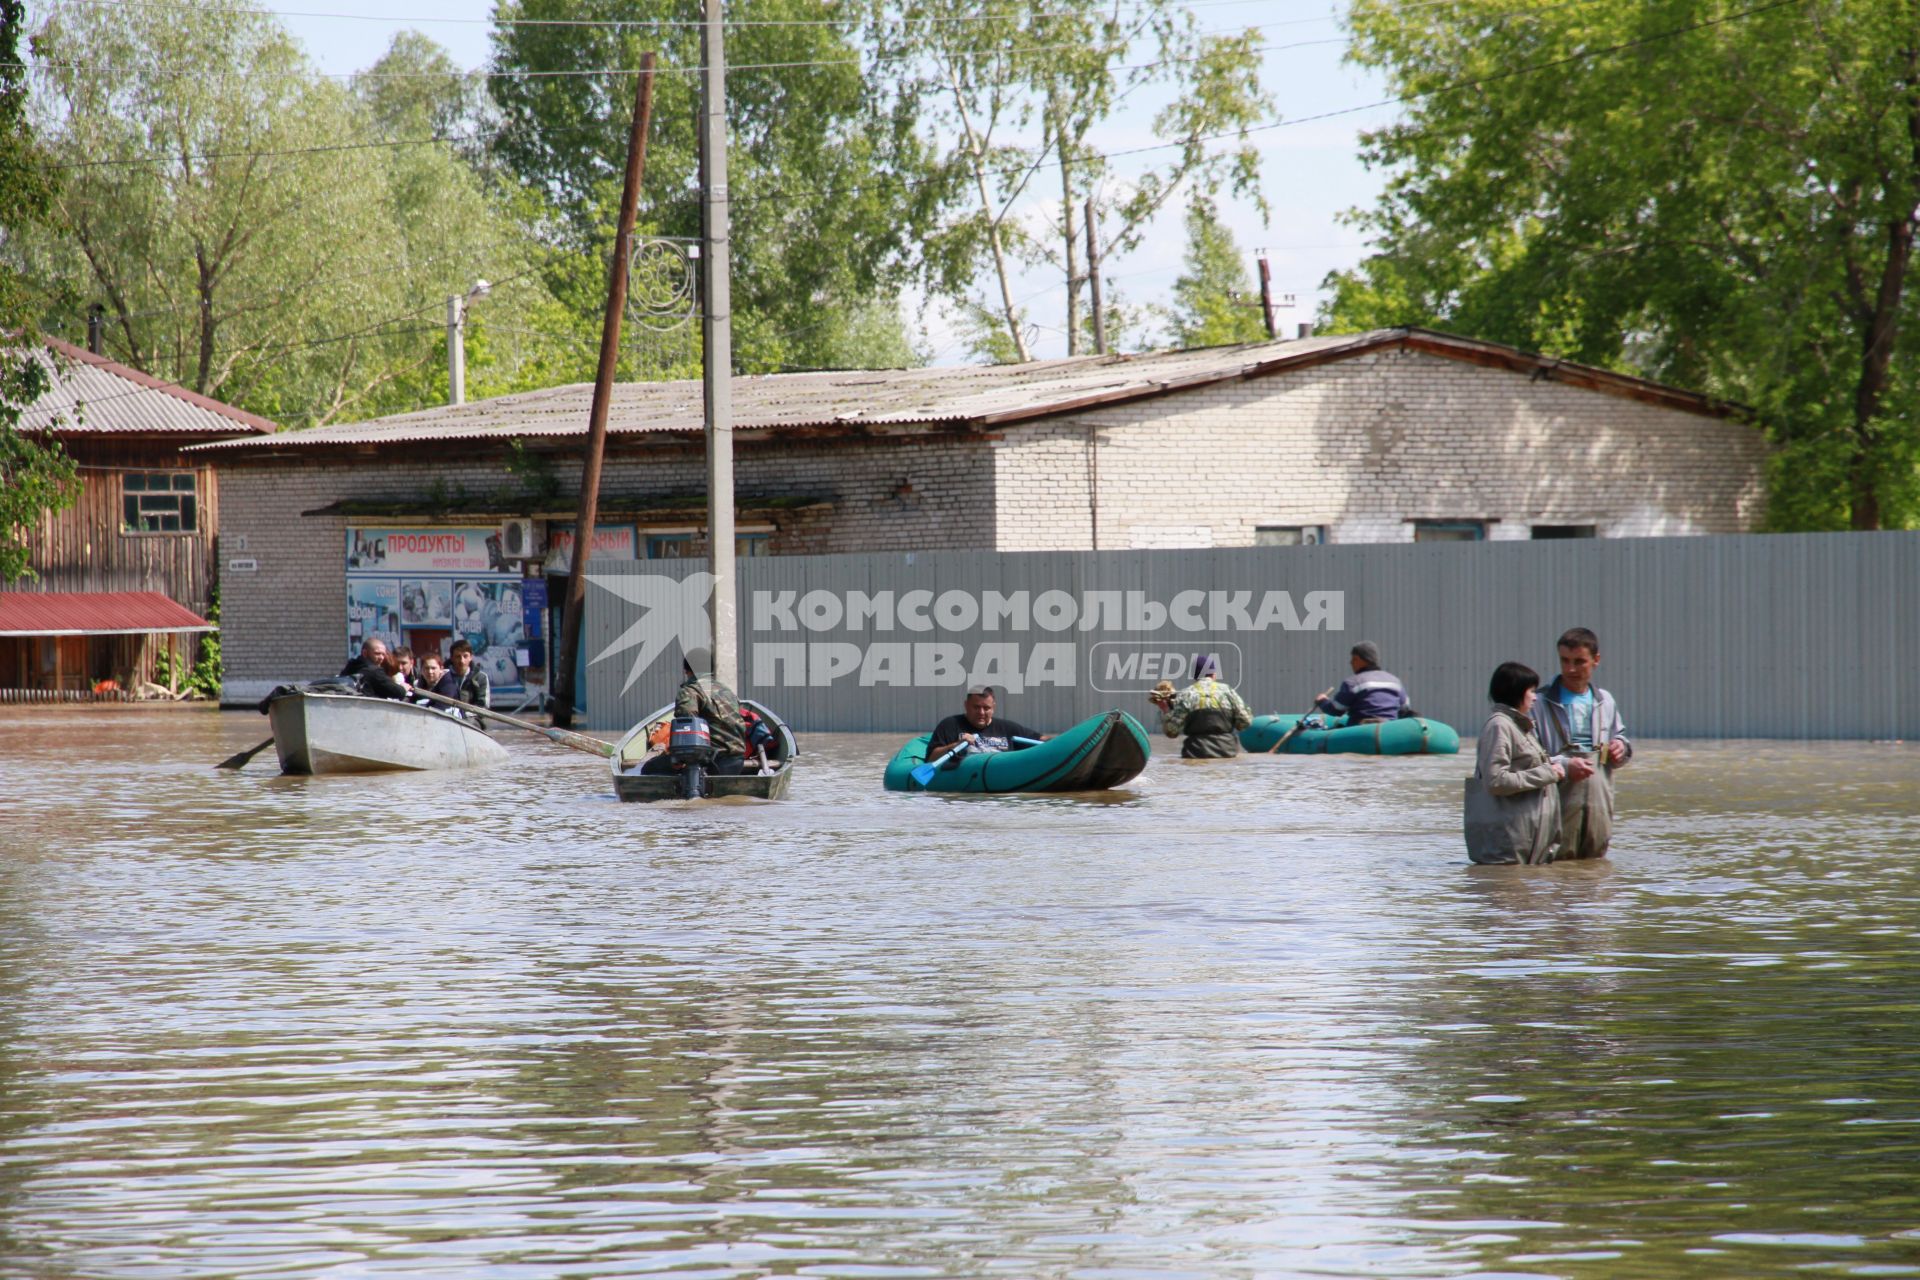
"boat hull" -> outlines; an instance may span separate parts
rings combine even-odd
[[[1451,754],[1458,753],[1461,741],[1456,730],[1442,722],[1421,717],[1411,717],[1375,724],[1349,726],[1337,720],[1332,728],[1302,730],[1280,749],[1282,754],[1365,754],[1384,755]],[[1251,754],[1267,753],[1301,718],[1294,715],[1260,715],[1239,735],[1243,748]]]
[[[1088,719],[1039,745],[1013,751],[982,754],[969,752],[952,765],[938,769],[924,786],[913,778],[912,770],[924,763],[931,735],[923,735],[907,743],[887,765],[883,779],[886,790],[990,793],[1099,791],[1123,785],[1144,770],[1150,754],[1150,739],[1140,723],[1124,711],[1110,711]]]
[[[652,728],[673,716],[674,709],[671,704],[646,717],[623,736],[609,762],[615,794],[621,801],[643,803],[681,799],[679,777],[673,774],[645,774],[639,771],[647,759],[656,753],[647,746]],[[744,705],[766,720],[775,733],[775,769],[771,774],[707,775],[707,798],[783,799],[788,794],[793,764],[798,754],[797,743],[787,724],[757,700],[742,699]]]
[[[404,702],[340,693],[291,692],[272,699],[268,714],[282,771],[289,774],[322,775],[461,769],[501,763],[508,753],[477,725],[442,712]]]

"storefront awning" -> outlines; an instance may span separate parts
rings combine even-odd
[[[160,592],[45,593],[25,592],[0,592],[0,637],[31,637],[205,632],[217,627]]]

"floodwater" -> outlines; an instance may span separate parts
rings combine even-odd
[[[1608,863],[1470,870],[1457,837],[1459,782],[1471,759],[1256,758],[1205,766],[1159,757],[1127,793],[1098,798],[893,796],[878,787],[891,739],[806,736],[789,803],[620,806],[598,762],[531,739],[487,773],[314,780],[276,777],[270,750],[237,776],[207,766],[266,735],[262,717],[244,713],[44,710],[0,717],[0,1274],[40,1277],[1155,1277],[1920,1275],[1920,748],[1887,744],[1649,744],[1620,782],[1623,824]]]

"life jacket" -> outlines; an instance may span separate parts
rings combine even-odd
[[[749,708],[742,706],[740,710],[744,730],[743,737],[746,744],[746,754],[752,757],[763,745],[772,756],[776,740],[774,732],[765,721]]]

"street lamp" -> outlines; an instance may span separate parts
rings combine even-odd
[[[480,278],[464,295],[450,295],[447,299],[447,348],[449,372],[449,403],[456,406],[465,403],[465,388],[464,326],[466,306],[469,302],[481,300],[490,294],[491,284]]]

